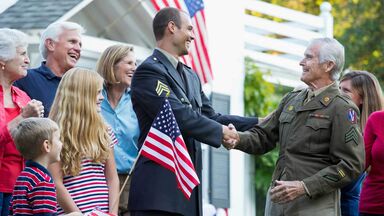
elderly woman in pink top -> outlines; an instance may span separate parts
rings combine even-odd
[[[9,132],[23,119],[29,117],[37,117],[43,114],[43,107],[41,102],[30,99],[27,94],[16,87],[12,86],[13,82],[27,75],[27,67],[30,61],[27,55],[27,36],[23,33],[17,30],[4,28],[0,28],[0,177],[0,215],[8,215],[9,204],[15,182],[18,176],[24,167],[24,160],[17,150]]]

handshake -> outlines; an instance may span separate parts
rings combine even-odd
[[[228,126],[223,125],[222,127],[223,129],[223,138],[222,142],[224,147],[228,150],[235,148],[238,143],[240,140],[239,134],[233,124],[229,124]]]

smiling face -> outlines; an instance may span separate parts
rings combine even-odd
[[[56,61],[64,71],[66,71],[74,67],[79,59],[81,55],[81,49],[82,43],[80,34],[75,30],[64,30],[59,36],[57,41],[50,39],[50,46],[47,48],[53,53],[50,53]]]
[[[55,162],[60,161],[60,156],[61,150],[63,145],[60,139],[60,130],[58,129],[54,131],[51,142],[51,151],[49,153],[51,157],[51,162]]]
[[[7,74],[8,72],[9,78],[10,76],[11,81],[15,81],[26,76],[27,72],[28,66],[30,62],[29,58],[27,54],[27,50],[26,47],[17,47],[16,50],[16,56],[12,59],[8,61],[5,62],[4,67]]]
[[[133,75],[135,71],[137,66],[136,63],[136,58],[133,52],[129,52],[128,55],[123,58],[117,63],[115,64],[114,71],[116,79],[117,80],[123,85],[127,87],[130,87]]]
[[[193,26],[190,18],[187,13],[181,12],[180,13],[181,25],[179,29],[175,24],[174,34],[174,38],[173,43],[174,46],[177,50],[179,56],[187,55],[191,44],[194,39],[194,35]]]
[[[333,62],[326,62],[320,63],[319,55],[321,44],[311,44],[306,50],[304,54],[304,58],[300,62],[300,66],[302,66],[302,71],[301,80],[308,85],[311,89],[317,89],[329,84],[332,82],[330,72],[333,66],[334,66]]]
[[[349,96],[355,104],[355,105],[359,107],[361,106],[363,102],[362,98],[358,92],[357,89],[353,88],[351,80],[343,80],[339,85],[341,91],[345,94]]]
[[[103,84],[104,83],[100,82],[99,88],[98,88],[96,100],[97,112],[99,112],[100,114],[101,110],[101,104],[104,99],[104,97],[102,93],[103,85]]]

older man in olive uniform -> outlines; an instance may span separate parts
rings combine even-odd
[[[275,112],[268,117],[265,121],[246,132],[239,132],[236,149],[253,154],[263,154],[276,147],[276,142],[281,146],[273,177],[273,181],[267,199],[266,214],[275,216],[284,215],[309,215],[313,216],[340,215],[339,189],[353,180],[364,170],[364,148],[361,134],[358,124],[359,118],[358,109],[349,98],[344,97],[339,91],[336,80],[344,65],[344,47],[334,39],[326,38],[320,38],[312,41],[305,53],[305,57],[300,63],[303,69],[301,80],[308,85],[307,89],[291,92],[283,99]]]

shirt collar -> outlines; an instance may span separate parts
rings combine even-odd
[[[332,82],[331,84],[315,90],[314,91],[310,89],[308,89],[308,91],[312,91],[314,95],[314,97],[318,96],[320,94],[330,87],[330,86],[334,85],[335,82]]]
[[[42,65],[37,69],[48,79],[52,79],[55,78],[61,79],[61,77],[56,76],[51,70],[51,69],[46,66],[46,61],[44,61],[40,64]]]
[[[160,52],[166,56],[166,57],[171,63],[175,69],[176,69],[178,62],[179,62],[177,58],[176,58],[168,52],[158,47],[155,48],[160,51]]]
[[[51,174],[50,173],[47,169],[48,168],[46,168],[39,163],[32,160],[27,160],[26,162],[26,166],[35,167],[36,167],[41,170],[52,178]]]

